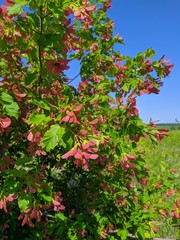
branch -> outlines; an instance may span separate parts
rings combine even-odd
[[[73,79],[72,78],[70,82],[67,83],[69,84],[77,78],[80,74],[79,72]]]
[[[104,231],[109,234],[110,233],[118,233],[118,230],[111,230],[107,231]],[[136,239],[136,236],[130,233],[128,233],[128,237],[131,238]]]
[[[41,47],[40,42],[38,48],[39,56],[39,60],[40,68],[39,83],[39,88],[42,82],[42,66],[43,68],[42,64],[41,51]],[[42,6],[40,6],[40,32],[39,33],[41,37],[43,30],[43,21],[42,10]],[[40,89],[39,90],[40,92]]]
[[[12,55],[12,59],[16,67],[19,71],[19,73],[20,71],[25,78],[27,77],[20,67],[18,66],[14,58],[13,57],[13,53]]]

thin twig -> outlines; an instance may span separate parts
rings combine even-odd
[[[50,15],[52,15],[52,12],[51,12],[47,14],[42,17],[42,19],[43,19],[49,16]]]
[[[72,78],[70,82],[67,83],[69,84],[77,78],[80,74],[79,72],[73,79]]]
[[[15,59],[13,57],[13,53],[12,55],[12,59],[16,67],[19,71],[19,73],[20,71],[25,78],[27,77],[20,67],[17,65]]]

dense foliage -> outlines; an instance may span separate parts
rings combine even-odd
[[[166,134],[166,130],[158,130],[152,122],[146,124],[140,119],[136,105],[136,98],[144,94],[158,94],[164,77],[168,76],[173,65],[162,57],[158,60],[154,60],[155,50],[149,49],[133,58],[126,56],[115,50],[115,44],[123,44],[122,38],[117,35],[113,36],[113,21],[107,17],[106,11],[111,7],[111,0],[14,0],[4,0],[6,6],[0,6],[0,106],[0,235],[0,239],[104,239],[126,239],[129,234],[134,234],[140,239],[144,239],[153,235],[156,230],[154,219],[161,214],[161,208],[156,201],[150,202],[145,200],[151,195],[151,191],[144,191],[145,182],[149,175],[149,171],[143,158],[144,151],[138,145],[140,138],[148,137],[154,142],[160,141]],[[70,78],[68,69],[72,66],[73,62],[78,62],[80,69],[76,76]],[[76,77],[80,78],[78,86],[74,86],[73,82]],[[179,206],[179,200],[175,200],[172,205]],[[174,210],[174,219],[180,217]],[[167,215],[172,212],[167,210]]]

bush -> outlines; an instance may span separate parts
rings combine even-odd
[[[36,0],[13,1],[5,0],[6,6],[0,6],[0,57],[0,72],[1,76],[0,89],[0,151],[1,155],[0,166],[0,219],[1,239],[56,239],[126,239],[129,233],[134,234],[139,239],[143,239],[153,236],[156,229],[154,219],[162,215],[161,208],[156,200],[151,199],[150,190],[145,192],[144,187],[149,171],[143,158],[143,150],[138,148],[137,144],[141,138],[148,136],[154,143],[161,140],[166,134],[166,130],[158,130],[152,122],[146,124],[140,119],[136,105],[136,98],[144,94],[158,93],[164,77],[168,76],[172,67],[163,57],[156,61],[151,59],[155,54],[154,50],[149,49],[133,58],[125,56],[114,50],[114,45],[123,43],[122,37],[117,36],[113,37],[113,22],[107,17],[106,12],[111,6],[109,0],[86,1],[66,0],[62,1],[52,0],[48,1]],[[79,73],[70,79],[69,68],[75,61],[80,68]],[[74,86],[73,81],[78,77],[80,78],[78,86]],[[173,217],[177,218],[176,211]]]

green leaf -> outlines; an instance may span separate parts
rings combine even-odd
[[[37,15],[33,13],[28,13],[27,17],[29,22],[31,26],[33,26],[34,29],[38,24],[39,20],[38,15]]]
[[[33,158],[31,157],[25,156],[21,158],[18,158],[15,164],[17,165],[15,166],[22,166],[23,165],[24,166],[29,163],[32,163],[33,162]]]
[[[27,1],[22,1],[17,3],[16,3],[13,5],[8,7],[7,10],[8,14],[11,15],[15,14],[19,14],[23,13],[23,8],[22,8],[25,4],[26,6]]]
[[[108,71],[108,75],[111,77],[114,77],[115,75],[118,71],[116,67],[111,66]]]
[[[39,100],[33,99],[29,101],[33,104],[34,104],[43,109],[50,111],[50,108],[47,101],[43,100]]]
[[[74,137],[72,133],[70,132],[72,131],[66,130],[65,135],[64,133],[63,138],[60,142],[60,145],[65,148],[71,149],[74,145]]]
[[[90,101],[90,104],[94,103],[95,101],[100,99],[100,95],[99,94],[95,94]]]
[[[25,79],[25,85],[28,86],[32,84],[36,79],[36,73],[29,73]]]
[[[50,196],[44,195],[46,194],[42,194],[40,195],[45,201],[50,202],[52,202],[53,198]]]
[[[141,62],[143,58],[144,57],[142,52],[139,52],[137,56],[135,58],[134,56],[134,60],[137,64],[141,63]],[[129,59],[128,59],[129,61],[131,60]]]
[[[155,55],[155,51],[151,48],[147,49],[145,52],[145,56],[146,58],[150,58],[154,56]]]
[[[59,220],[65,221],[67,219],[66,215],[65,217],[63,213],[58,213],[56,214],[55,214],[54,218],[57,219],[61,219]]]
[[[155,68],[159,68],[160,67],[160,63],[155,61],[152,63],[152,66]]]
[[[21,165],[20,167],[18,166],[17,168],[15,165],[15,169],[13,169],[12,173],[14,177],[18,177],[18,179],[23,178],[25,177],[23,176],[26,176],[28,171],[26,170],[28,169],[22,169]]]
[[[111,56],[105,56],[105,60],[108,62],[113,62],[113,60]]]
[[[19,107],[17,103],[13,101],[15,100],[13,98],[12,96],[8,94],[3,92],[1,95],[2,102],[4,107],[7,114],[7,115],[15,117],[17,120],[18,116],[18,113]]]
[[[6,66],[6,62],[3,60],[1,60],[0,63],[0,67],[2,67],[2,68]]]
[[[0,39],[0,52],[4,52],[7,46],[7,42],[6,42],[2,39]],[[1,60],[2,62],[2,59]]]
[[[67,226],[60,225],[62,226],[58,227],[57,231],[56,231],[59,237],[62,235],[66,227]],[[64,225],[65,225],[65,224],[64,223]]]
[[[123,83],[125,84],[122,86],[122,88],[125,92],[129,92],[129,85],[127,83]]]
[[[63,3],[63,10],[66,9],[67,9],[67,7],[73,2],[70,0],[66,0],[62,1]]]
[[[48,120],[49,122],[51,118],[49,117],[47,117],[43,114],[37,115],[37,114],[33,112],[28,120],[28,124],[32,124],[37,126],[38,125],[42,123],[44,123],[44,124],[48,122]]]
[[[23,212],[29,207],[31,203],[31,199],[29,195],[25,194],[27,195],[21,195],[18,199],[18,205],[20,209],[21,212]]]
[[[146,230],[142,227],[144,226],[139,226],[136,234],[135,235],[140,239],[144,240],[145,238],[144,230]]]
[[[63,136],[65,132],[65,128],[61,127],[57,124],[53,125],[50,128],[45,134],[43,138],[42,143],[43,148],[45,148],[47,152],[48,152],[53,149],[59,144],[62,139]]]
[[[118,231],[117,235],[122,238],[120,239],[122,240],[126,240],[128,235],[128,231],[125,229],[121,230],[118,230]]]

